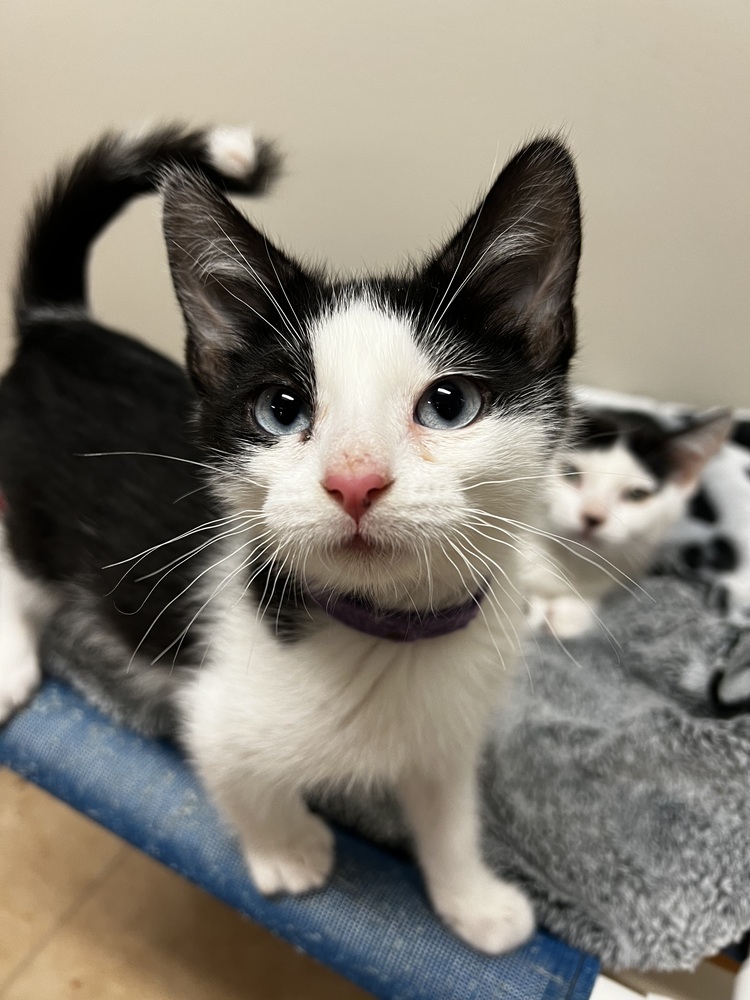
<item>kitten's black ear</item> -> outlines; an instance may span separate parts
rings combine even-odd
[[[442,270],[442,281],[447,290],[436,316],[454,297],[458,304],[462,295],[471,296],[484,306],[485,327],[493,327],[500,336],[504,332],[522,332],[532,359],[539,368],[569,360],[575,345],[575,321],[572,300],[580,254],[581,236],[580,209],[577,180],[572,158],[566,148],[556,138],[542,138],[526,146],[508,163],[476,211],[432,264]]]
[[[283,288],[300,271],[287,257],[269,243],[210,182],[183,169],[166,174],[162,184],[164,230],[171,274],[187,327],[187,365],[197,388],[202,392],[219,387],[231,369],[232,359],[252,338],[281,339],[285,316],[281,308]]]
[[[669,443],[669,453],[674,469],[673,478],[681,485],[691,488],[696,485],[708,461],[713,458],[729,437],[733,424],[733,417],[730,410],[719,409],[709,411],[695,418],[687,429],[682,429],[672,434]]]

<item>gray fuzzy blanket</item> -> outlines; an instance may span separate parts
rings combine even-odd
[[[750,926],[750,715],[719,719],[715,691],[720,677],[750,670],[750,640],[705,606],[705,589],[674,578],[652,577],[643,582],[654,604],[627,596],[612,600],[602,616],[619,643],[615,649],[601,634],[567,643],[570,658],[549,638],[527,653],[531,681],[519,673],[516,690],[493,735],[485,775],[488,855],[497,868],[522,881],[535,899],[541,921],[569,941],[600,956],[608,966],[668,969],[687,968],[741,937]]]
[[[615,641],[600,632],[567,642],[564,649],[551,637],[537,636],[526,644],[526,667],[517,673],[513,695],[496,720],[483,771],[486,853],[496,870],[524,885],[535,901],[540,921],[570,942],[597,955],[610,967],[671,970],[690,967],[739,938],[750,928],[750,590],[750,453],[741,443],[750,427],[740,422],[733,442],[708,467],[702,491],[662,552],[660,572],[641,582],[649,597],[617,593],[600,612]],[[404,843],[404,829],[391,802],[328,804],[342,818],[382,841]]]

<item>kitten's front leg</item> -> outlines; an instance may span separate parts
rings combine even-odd
[[[481,856],[475,768],[472,761],[453,768],[440,776],[411,773],[400,781],[397,792],[414,836],[417,854],[426,881],[428,894],[437,913],[458,936],[480,951],[495,954],[511,950],[530,938],[535,926],[532,908],[526,896],[514,886],[497,878],[486,866]]]
[[[239,836],[247,866],[256,888],[263,894],[289,893],[298,894],[320,888],[328,881],[334,864],[334,839],[330,828],[309,810],[298,789],[264,782],[243,773],[214,795],[221,809],[230,820]]]

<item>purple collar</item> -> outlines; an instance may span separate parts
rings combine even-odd
[[[321,591],[307,593],[313,602],[332,618],[352,628],[369,635],[394,641],[408,642],[445,635],[466,627],[477,615],[484,592],[484,587],[465,604],[435,611],[415,611],[381,610],[358,598]]]

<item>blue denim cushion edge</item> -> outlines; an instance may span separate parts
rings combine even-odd
[[[489,958],[464,946],[441,926],[429,909],[418,873],[412,865],[343,830],[337,830],[337,865],[328,888],[307,896],[266,899],[253,889],[235,841],[212,807],[187,764],[172,747],[145,739],[109,720],[62,683],[47,681],[31,704],[0,730],[0,762],[49,792],[378,997],[401,1000],[577,1000],[589,997],[598,971],[598,961],[540,930],[526,946],[507,956]]]

